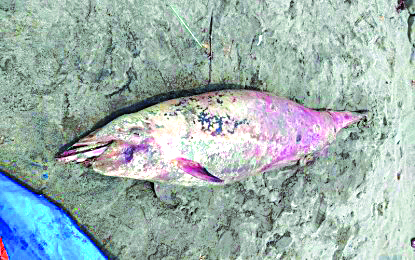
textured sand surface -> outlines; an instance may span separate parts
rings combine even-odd
[[[408,38],[408,11],[396,12],[394,1],[276,1],[176,1],[172,2],[200,42],[208,42],[212,14],[212,45],[213,57],[209,74],[209,59],[163,1],[17,1],[0,1],[0,165],[13,176],[62,205],[99,244],[109,257],[116,259],[239,259],[415,259],[409,240],[415,236],[414,218],[415,214],[415,100],[415,66],[410,63],[412,45]],[[178,188],[174,205],[163,203],[155,195],[148,182],[102,176],[79,165],[62,165],[54,162],[54,156],[61,145],[72,141],[108,115],[124,107],[170,91],[193,90],[210,82],[216,84],[232,84],[269,91],[312,108],[325,108],[350,111],[368,109],[372,114],[368,121],[343,130],[329,149],[329,154],[304,167],[294,167],[250,178],[246,181],[220,188]],[[230,86],[212,85],[217,89]]]

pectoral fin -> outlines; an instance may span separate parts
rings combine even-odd
[[[154,185],[154,190],[158,198],[163,202],[170,205],[176,205],[180,203],[180,198],[179,200],[176,196],[176,188],[178,188],[174,185],[162,184],[155,182]]]
[[[211,174],[200,164],[191,160],[190,160],[183,158],[177,158],[172,161],[175,165],[186,173],[191,175],[199,179],[211,182],[222,182],[224,181]]]

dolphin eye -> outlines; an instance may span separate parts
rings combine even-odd
[[[131,128],[129,130],[130,133],[135,135],[140,136],[140,131],[141,133],[142,129],[135,127]]]

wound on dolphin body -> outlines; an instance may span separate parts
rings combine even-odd
[[[133,158],[134,148],[133,149],[130,145],[130,147],[126,148],[123,153],[123,155],[124,153],[125,163],[129,163]]]
[[[123,150],[124,160],[125,163],[127,163],[131,162],[134,156],[134,153],[137,152],[143,151],[146,152],[149,150],[149,145],[145,143],[140,143],[142,144],[129,146]],[[146,138],[145,142],[147,140]]]

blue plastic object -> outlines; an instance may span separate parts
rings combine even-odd
[[[61,209],[42,196],[34,193],[4,175],[0,171],[0,237],[2,237],[4,245],[10,260],[16,259],[20,260],[31,259],[29,260],[64,259],[72,260],[81,259],[107,259],[87,236],[83,233],[72,219]]]

